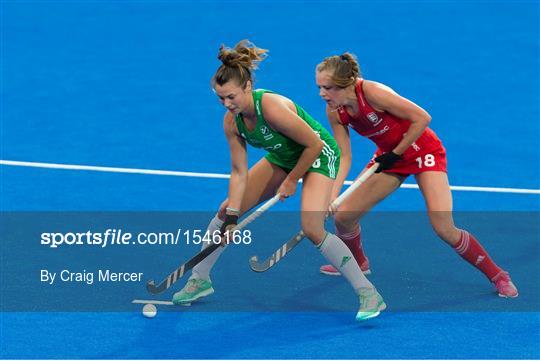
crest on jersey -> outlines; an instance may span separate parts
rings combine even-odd
[[[382,118],[379,118],[375,112],[371,112],[367,114],[367,118],[373,125],[374,126],[378,125],[382,120]]]
[[[269,140],[273,138],[275,136],[269,131],[268,127],[264,126],[263,125],[260,129],[261,133],[262,134],[264,139],[268,141]]]

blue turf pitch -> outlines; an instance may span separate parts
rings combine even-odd
[[[223,111],[208,83],[218,64],[216,54],[221,42],[230,45],[246,37],[271,51],[257,75],[257,85],[288,95],[328,127],[314,81],[314,68],[323,57],[348,50],[357,53],[366,78],[381,81],[425,108],[433,116],[432,127],[442,139],[448,151],[450,182],[455,185],[540,189],[538,1],[315,1],[234,1],[2,1],[2,98],[1,159],[58,163],[222,173],[229,172],[229,156],[221,125]],[[5,275],[18,269],[40,268],[47,262],[31,252],[35,239],[19,239],[19,245],[9,248],[2,242],[2,304],[15,299],[25,312],[0,312],[1,358],[151,358],[316,359],[411,358],[538,359],[540,355],[540,287],[539,195],[522,194],[454,192],[456,219],[479,236],[497,261],[510,271],[522,294],[515,301],[497,298],[488,282],[436,238],[420,212],[413,224],[384,225],[385,211],[422,211],[423,202],[418,190],[403,189],[387,199],[367,221],[364,239],[374,272],[371,278],[386,298],[390,310],[366,324],[354,322],[356,302],[345,280],[318,275],[322,257],[305,242],[275,269],[259,276],[248,270],[247,260],[254,250],[246,247],[228,250],[213,276],[217,293],[192,308],[160,307],[156,319],[143,319],[139,306],[130,305],[132,298],[149,298],[143,286],[126,289],[125,312],[28,312],[44,297],[41,288],[10,294]],[[228,191],[226,180],[37,169],[1,166],[1,211],[213,211]],[[374,150],[370,142],[353,135],[354,162],[352,173],[358,173]],[[266,255],[285,240],[295,226],[280,230],[277,224],[256,250]],[[156,278],[180,261],[172,254],[146,261]],[[276,209],[282,211],[298,210],[298,196]],[[251,165],[262,153],[250,150]],[[336,23],[333,18],[355,19]],[[72,297],[69,302],[89,302]]]

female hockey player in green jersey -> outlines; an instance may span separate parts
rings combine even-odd
[[[359,297],[360,308],[355,319],[364,320],[377,316],[386,306],[376,289],[364,276],[349,249],[337,236],[325,230],[324,221],[335,177],[338,171],[340,155],[337,144],[328,131],[299,106],[288,98],[266,90],[254,89],[252,72],[267,53],[244,39],[232,49],[221,46],[218,57],[222,63],[212,79],[212,86],[220,101],[227,110],[223,120],[224,131],[229,145],[232,164],[228,196],[209,225],[207,235],[219,230],[223,234],[235,226],[240,216],[260,203],[278,194],[282,200],[295,194],[298,181],[303,180],[301,199],[301,226],[305,234],[321,252],[325,258],[343,274]],[[220,254],[226,249],[220,247],[194,268],[191,276],[184,288],[174,295],[173,303],[185,305],[214,292],[209,274]],[[252,168],[248,170],[246,143],[268,151],[267,155],[257,162]],[[206,239],[203,248],[210,244],[210,239]]]

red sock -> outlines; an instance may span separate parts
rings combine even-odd
[[[348,233],[342,232],[336,227],[336,234],[348,247],[355,258],[359,266],[362,267],[363,264],[368,261],[367,257],[365,255],[362,247],[361,238],[360,227],[359,226],[353,231]],[[369,269],[369,264],[367,266]]]
[[[502,269],[495,264],[489,255],[475,237],[464,230],[461,230],[461,237],[459,242],[454,246],[454,250],[465,260],[485,274],[491,282],[502,270]]]

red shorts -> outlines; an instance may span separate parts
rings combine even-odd
[[[432,151],[412,152],[406,152],[403,159],[397,161],[391,169],[382,171],[385,173],[394,173],[403,176],[413,175],[427,171],[436,171],[447,172],[447,161],[445,148],[441,146],[433,149]],[[384,152],[378,149],[371,160],[368,164],[368,167],[375,163],[374,158],[384,153]]]

